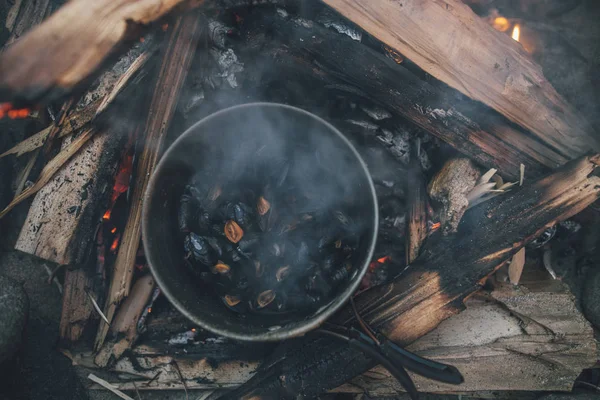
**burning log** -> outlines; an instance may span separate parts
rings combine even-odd
[[[432,330],[443,320],[461,311],[464,299],[479,289],[482,281],[501,264],[544,231],[546,227],[575,215],[600,197],[600,178],[592,174],[600,162],[600,154],[571,161],[554,173],[521,190],[495,198],[467,212],[457,235],[428,241],[419,258],[400,276],[392,283],[374,288],[358,296],[356,302],[359,312],[370,325],[401,345],[408,345]],[[320,337],[306,337],[280,350],[248,383],[221,398],[226,399],[256,396],[267,398],[290,398],[298,395],[311,396],[336,387],[373,366],[373,360],[343,344]],[[336,323],[349,325],[355,321],[351,309],[345,308],[335,319]],[[345,369],[333,368],[332,365],[346,365]]]
[[[262,11],[246,16],[242,30],[250,45],[257,48],[257,70],[250,79],[260,79],[259,85],[263,86],[279,80],[288,81],[291,75],[298,81],[305,80],[313,87],[324,87],[332,90],[348,92],[365,98],[403,117],[446,142],[481,165],[498,169],[502,175],[513,180],[519,177],[521,164],[525,165],[529,176],[539,177],[550,169],[565,163],[570,158],[564,156],[561,144],[555,148],[550,139],[537,140],[508,122],[505,118],[474,102],[459,96],[451,90],[441,89],[422,80],[403,66],[397,64],[382,54],[344,35],[338,34],[311,22],[306,24]],[[274,62],[277,67],[277,73],[264,74],[264,66]],[[271,41],[263,42],[271,34]],[[252,67],[246,62],[246,70]]]
[[[15,248],[59,264],[77,264],[83,262],[89,253],[90,247],[93,241],[100,205],[108,194],[108,182],[112,180],[117,162],[121,155],[122,141],[130,133],[123,130],[128,127],[120,127],[104,129],[97,135],[77,154],[60,169],[56,175],[52,174],[45,176],[47,183],[40,186],[18,239]],[[99,101],[94,101],[82,107],[65,123],[65,133],[72,132],[79,126],[87,126],[98,112]],[[126,84],[129,79],[121,80],[115,78],[113,72],[109,70],[93,93],[106,91],[110,97],[112,92],[119,92]],[[28,145],[18,146],[17,154],[42,146],[49,132],[45,131],[37,141],[26,141]],[[140,65],[134,55],[129,63],[137,71]],[[125,76],[131,77],[131,68],[126,67]],[[138,57],[146,59],[147,55],[144,53]],[[57,136],[63,136],[62,130]],[[68,139],[63,146],[68,144]],[[80,136],[76,142],[81,140]]]
[[[158,160],[166,134],[178,101],[179,95],[199,42],[200,34],[203,23],[197,13],[191,13],[178,19],[170,33],[163,56],[162,62],[147,118],[144,132],[146,144],[138,162],[136,178],[133,191],[131,208],[125,229],[121,237],[121,243],[114,266],[113,276],[109,290],[105,310],[105,314],[110,322],[114,316],[117,306],[123,299],[129,295],[135,260],[140,242],[141,230],[142,199],[152,172]],[[100,325],[96,339],[95,347],[99,348],[104,341],[109,328],[105,325]]]
[[[141,27],[152,23],[179,7],[192,7],[201,4],[204,0],[173,0],[156,3],[152,0],[146,0],[133,2],[105,0],[90,3],[85,0],[69,1],[40,25],[33,29],[16,42],[0,56],[0,99],[26,103],[40,103],[54,100],[78,89],[90,79],[102,64],[119,51],[119,47],[122,43],[139,37]]]
[[[593,128],[556,91],[544,76],[540,66],[535,63],[521,46],[509,37],[497,31],[459,0],[394,2],[384,1],[365,4],[358,0],[323,0],[330,6],[380,40],[414,62],[427,72],[473,99],[488,105],[512,121],[531,131],[536,137],[557,150],[562,156],[572,159],[593,150],[600,150],[600,143],[594,136]]]

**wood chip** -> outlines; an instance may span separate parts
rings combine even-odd
[[[522,186],[524,181],[525,167],[525,165],[521,163],[520,166],[520,175],[519,186]]]
[[[88,376],[88,380],[89,379],[103,387],[112,392],[121,398],[125,400],[134,400],[134,399],[128,396],[119,390],[113,385],[106,381],[90,373]]]
[[[519,283],[523,270],[525,263],[525,248],[523,247],[514,255],[508,269],[508,273],[511,284],[516,285]]]
[[[242,238],[244,234],[244,232],[240,226],[234,221],[233,220],[229,220],[225,225],[224,230],[225,235],[227,239],[234,243],[238,243]]]
[[[109,321],[101,310],[97,303],[93,297],[90,293],[86,291],[86,292],[94,307],[94,308],[100,316],[105,322],[106,324],[110,325]]]
[[[485,174],[480,177],[477,183],[477,185],[488,183],[496,173],[498,169],[492,168],[485,173]]]

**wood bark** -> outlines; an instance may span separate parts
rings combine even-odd
[[[93,288],[93,277],[80,267],[76,269],[67,269],[63,288],[63,299],[61,317],[59,328],[59,335],[62,341],[75,342],[80,338],[88,324],[93,320],[92,315],[94,307],[85,291]]]
[[[5,22],[5,26],[10,32],[10,36],[4,46],[8,46],[12,44],[33,27],[41,23],[51,11],[50,0],[17,0],[10,9]]]
[[[330,6],[380,40],[420,66],[423,70],[475,100],[483,102],[512,121],[524,127],[556,149],[562,155],[571,159],[593,150],[600,150],[600,144],[592,128],[581,115],[560,96],[544,76],[541,67],[534,62],[521,45],[506,35],[496,30],[459,0],[411,0],[405,1],[385,0],[374,2],[365,2],[358,0],[323,0]]]
[[[521,190],[498,197],[468,211],[457,234],[428,241],[419,258],[401,275],[391,283],[371,289],[357,296],[355,303],[362,316],[370,325],[401,345],[408,345],[431,331],[444,320],[462,310],[464,299],[479,289],[481,282],[500,265],[551,225],[575,215],[600,197],[600,178],[592,174],[600,162],[600,154],[570,162],[554,173]],[[282,398],[293,398],[298,395],[312,396],[323,390],[332,389],[374,366],[372,360],[359,352],[328,338],[310,336],[279,350],[251,380],[241,387],[221,397],[227,399],[256,396]],[[346,307],[334,318],[334,322],[347,325],[354,321],[353,311]]]
[[[406,119],[449,144],[478,163],[489,168],[497,168],[500,174],[509,179],[518,179],[520,163],[525,165],[530,177],[540,177],[549,170],[565,163],[569,159],[555,149],[551,139],[536,139],[488,108],[463,97],[450,88],[443,89],[425,82],[406,68],[389,59],[383,54],[348,37],[319,26],[314,23],[286,19],[278,15],[260,11],[247,16],[242,29],[250,52],[254,48],[257,52],[250,55],[246,70],[250,68],[252,59],[258,57],[256,71],[248,79],[261,80],[263,85],[276,81],[289,81],[289,76],[294,76],[295,81],[304,80],[316,88],[323,87],[331,91],[342,91],[361,96]],[[264,69],[264,65],[271,65],[274,61],[276,67]]]
[[[40,103],[55,100],[79,88],[93,77],[95,72],[112,56],[118,53],[122,44],[127,41],[139,37],[141,27],[157,20],[179,7],[188,7],[200,5],[204,0],[170,0],[166,1],[148,0],[137,1],[123,0],[102,0],[91,2],[84,0],[76,0],[68,2],[41,24],[25,35],[0,56],[0,101],[8,101],[26,103]]]
[[[141,237],[141,218],[143,197],[151,175],[162,152],[162,146],[179,98],[179,95],[197,48],[203,23],[198,14],[194,12],[179,18],[172,29],[163,54],[162,61],[144,130],[145,146],[139,158],[134,185],[130,213],[123,234],[114,267],[113,274],[104,311],[110,322],[114,316],[118,304],[129,294],[135,261]],[[101,348],[109,328],[105,325],[100,325],[95,343],[96,349]]]

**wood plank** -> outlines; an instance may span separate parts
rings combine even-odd
[[[162,152],[162,146],[179,99],[179,95],[197,48],[204,24],[198,13],[192,12],[177,19],[168,39],[162,57],[162,64],[159,72],[145,125],[144,134],[146,144],[139,158],[133,190],[130,213],[123,233],[114,267],[113,274],[104,311],[110,322],[114,316],[117,306],[129,294],[135,261],[141,237],[141,224],[142,202],[145,191],[152,173]],[[101,347],[108,332],[107,325],[100,325],[95,343],[96,350]]]
[[[366,2],[358,0],[323,0],[329,5],[387,45],[398,51],[430,74],[466,95],[491,107],[512,121],[528,129],[541,140],[546,141],[562,155],[571,159],[586,153],[591,149],[600,150],[600,144],[592,128],[579,113],[560,96],[544,76],[541,67],[533,61],[520,44],[501,32],[497,31],[459,0],[382,0],[374,2]]]

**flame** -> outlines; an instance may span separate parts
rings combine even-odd
[[[434,232],[438,230],[441,226],[441,223],[439,222],[435,222],[437,223],[433,223],[430,228],[430,232]]]
[[[111,245],[110,250],[111,252],[115,252],[117,249],[119,242],[120,237],[118,235],[113,241]]]
[[[191,330],[192,332],[196,332],[196,328],[192,328]]]
[[[148,307],[147,310],[148,313],[151,313],[152,311],[152,307]]]
[[[506,32],[510,27],[510,23],[507,18],[503,17],[496,17],[493,22],[493,27],[497,30],[502,32]]]
[[[112,234],[116,233],[117,229],[115,226],[113,229],[112,227],[111,233],[114,233]]]
[[[517,24],[516,24],[513,29],[511,37],[516,41],[519,42],[520,36],[520,26]]]
[[[109,220],[111,216],[111,209],[107,209],[102,218],[104,220]]]
[[[390,256],[385,256],[383,257],[382,257],[378,259],[377,260],[378,263],[383,264],[392,259],[391,258]]]

